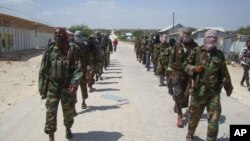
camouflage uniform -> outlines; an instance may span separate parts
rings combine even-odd
[[[189,108],[189,112],[190,116],[188,124],[188,131],[190,135],[193,135],[198,124],[202,114],[206,106],[208,117],[208,122],[207,141],[215,141],[217,137],[219,125],[218,123],[220,118],[221,112],[220,93],[223,86],[228,94],[232,92],[233,86],[232,87],[230,76],[227,67],[225,63],[225,59],[222,51],[215,48],[209,52],[205,51],[203,47],[196,47],[192,52],[188,58],[187,63],[186,70],[188,74],[192,76],[194,83],[193,90],[191,94],[191,100]],[[195,67],[201,65],[205,68],[202,72],[195,72]]]
[[[156,74],[158,62],[159,57],[160,53],[161,47],[160,43],[155,43],[154,46],[153,57],[152,61],[154,68],[154,73]]]
[[[87,67],[86,78],[87,84],[88,82],[89,92],[93,92],[93,87],[92,87],[95,82],[94,77],[95,74],[98,66],[97,67],[99,55],[95,41],[95,38],[96,37],[93,36],[89,37],[89,38],[87,42],[87,46],[89,59],[89,65]]]
[[[148,36],[144,36],[144,37],[141,42],[141,58],[142,64],[146,64],[146,47],[148,43]]]
[[[87,67],[89,63],[89,58],[88,54],[89,56],[88,50],[83,38],[83,33],[80,31],[75,31],[74,36],[74,40],[75,40],[74,42],[79,46],[80,50],[80,58],[83,72],[83,76],[80,82],[80,85],[82,97],[82,108],[86,108],[86,105],[85,100],[88,98],[87,83],[86,79]]]
[[[197,47],[197,44],[194,42],[193,41],[188,44],[189,45],[184,46],[184,44],[181,40],[180,43],[175,46],[174,47],[172,50],[169,63],[168,70],[172,71],[172,83],[174,91],[173,96],[174,102],[175,100],[174,112],[178,114],[177,126],[179,127],[183,127],[183,123],[182,118],[183,114],[181,109],[184,108],[188,107],[188,98],[189,100],[188,94],[184,94],[187,87],[188,81],[188,76],[186,72],[184,70],[184,62],[187,58],[191,51],[194,47]]]
[[[59,101],[61,100],[62,110],[63,108],[64,124],[66,129],[70,129],[74,121],[73,119],[74,115],[74,105],[76,97],[76,92],[73,93],[68,90],[72,84],[78,86],[83,75],[80,59],[80,54],[79,48],[76,44],[72,43],[66,46],[64,50],[60,50],[54,43],[44,52],[39,73],[39,91],[41,95],[47,97],[46,106],[47,110],[46,115],[45,133],[49,134],[55,132],[57,129],[57,113]],[[45,86],[45,81],[48,81],[48,91],[43,91]]]
[[[103,72],[104,62],[104,53],[106,46],[104,46],[104,42],[105,44],[103,36],[101,34],[97,33],[96,38],[95,47],[96,45],[98,56],[97,60],[96,73],[96,81],[98,81],[99,77],[101,81],[102,79],[102,77],[101,76]]]
[[[158,61],[162,45],[161,44],[160,38],[159,34],[157,34],[154,36],[155,38],[153,42],[153,46],[152,44],[151,47],[150,47],[152,51],[152,61],[154,69],[154,73],[156,76],[157,72],[156,74],[157,69]]]
[[[161,86],[165,85],[164,82],[164,76],[166,76],[166,68],[167,70],[166,66],[167,66],[169,61],[169,57],[171,53],[171,50],[169,50],[169,46],[167,42],[164,42],[160,44],[160,53],[158,58],[157,71],[156,70],[158,76],[159,75],[160,77],[160,82],[159,86]]]
[[[147,69],[148,72],[150,68],[150,62],[152,62],[151,59],[153,55],[151,54],[153,54],[154,42],[152,34],[151,37],[148,42],[146,46],[146,65],[145,65]]]
[[[141,37],[137,37],[135,41],[134,47],[134,51],[136,54],[137,61],[139,57],[138,58],[139,54],[139,48],[140,44],[139,46],[140,42],[139,44],[140,38]]]
[[[167,82],[168,92],[170,95],[173,95],[174,92],[173,91],[172,79],[172,75],[171,71],[168,70],[169,63],[170,57],[172,50],[176,43],[176,40],[173,38],[172,37],[169,41],[169,47],[166,49],[164,51],[165,58],[167,58],[167,62],[165,67],[166,75]]]
[[[143,51],[142,47],[142,43],[143,37],[138,41],[138,61],[141,63],[143,59],[142,58]]]
[[[80,81],[80,85],[82,97],[83,101],[82,106],[83,109],[86,105],[85,103],[85,99],[89,98],[88,97],[87,86],[86,73],[87,75],[87,67],[89,64],[89,55],[87,47],[85,44],[79,45],[80,47],[80,53],[82,66],[83,74],[82,80]]]
[[[104,45],[105,47],[104,48],[105,52],[104,50],[104,67],[106,70],[110,62],[110,53],[112,53],[112,43],[111,38],[110,40],[108,33],[106,36],[105,34],[104,41],[105,42]]]

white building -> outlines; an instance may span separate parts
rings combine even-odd
[[[4,7],[0,6],[0,53],[12,52],[25,49],[37,48],[46,47],[50,38],[53,41],[54,38],[53,33],[53,27],[38,20],[32,19],[19,14],[19,13],[13,10],[8,9]]]
[[[173,26],[174,25],[170,25],[160,30],[159,32],[161,35],[165,34],[167,35],[167,39],[173,38],[174,37],[178,42],[179,38],[180,37],[182,32],[181,33],[183,26],[184,28],[184,26],[180,24],[176,24]]]

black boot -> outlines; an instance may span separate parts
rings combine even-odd
[[[82,109],[86,109],[87,107],[85,100],[86,99],[83,99],[82,104]]]
[[[193,141],[193,134],[187,133],[186,137],[186,141]]]
[[[66,130],[66,135],[64,136],[68,139],[71,139],[73,136],[71,131],[68,127]]]
[[[54,132],[50,133],[49,134],[49,141],[54,141]]]

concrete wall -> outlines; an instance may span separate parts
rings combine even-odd
[[[46,47],[49,39],[52,39],[53,41],[53,33],[49,33],[37,32],[34,30],[23,29],[10,27],[6,27],[0,26],[0,53],[11,52],[17,51],[25,49],[29,49],[38,47],[39,48]]]

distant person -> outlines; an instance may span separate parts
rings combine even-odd
[[[240,55],[241,64],[243,68],[244,71],[243,76],[241,82],[240,81],[241,86],[244,86],[244,81],[246,81],[247,86],[249,91],[250,91],[249,82],[249,76],[250,60],[250,38],[248,39],[247,39],[246,43],[246,47],[241,50]]]
[[[46,99],[46,117],[45,130],[44,128],[45,133],[49,135],[49,141],[54,141],[54,133],[57,129],[57,114],[59,103],[61,100],[61,105],[63,112],[64,125],[66,128],[66,138],[68,139],[72,138],[71,128],[73,124],[74,120],[74,106],[76,98],[76,92],[81,79],[83,74],[80,61],[79,46],[72,44],[68,44],[68,38],[67,33],[65,28],[56,27],[54,31],[54,38],[55,42],[51,44],[49,48],[46,49],[43,55],[40,69],[39,74],[39,80],[38,84],[39,88],[39,92],[42,99]]]
[[[118,43],[117,39],[115,37],[115,41],[114,39],[113,44],[114,52],[116,52],[116,50]]]

